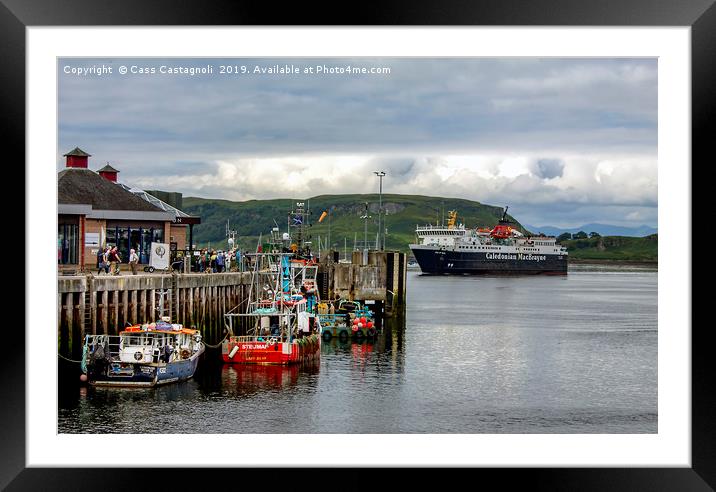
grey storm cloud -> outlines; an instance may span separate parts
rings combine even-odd
[[[565,164],[559,159],[537,159],[531,167],[531,170],[535,176],[545,179],[550,179],[562,176]]]
[[[392,176],[397,178],[411,175],[415,171],[416,161],[414,158],[376,158],[369,161],[368,166],[372,167],[375,171],[383,171]]]
[[[59,144],[56,167],[63,168],[62,154],[77,146],[92,154],[91,164],[95,169],[109,162],[121,171],[120,179],[132,185],[178,191],[188,195],[233,199],[311,196],[328,193],[376,192],[378,182],[372,171],[386,170],[384,189],[390,192],[456,196],[478,200],[531,204],[537,213],[570,219],[563,210],[575,211],[575,204],[594,207],[615,218],[649,216],[645,213],[612,212],[615,206],[642,207],[656,211],[657,59],[454,58],[256,59],[64,59],[58,61]],[[248,68],[292,65],[303,69],[317,66],[390,67],[390,74],[344,75],[218,75],[221,64]],[[162,66],[215,67],[212,75],[118,74],[119,66],[157,69]],[[65,73],[65,67],[88,67],[101,64],[112,66],[114,73],[99,77],[82,77]]]

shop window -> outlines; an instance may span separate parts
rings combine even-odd
[[[78,264],[79,240],[78,225],[74,224],[58,224],[58,264]]]

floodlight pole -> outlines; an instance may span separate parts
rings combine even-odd
[[[365,215],[361,217],[364,221],[364,237],[363,260],[363,264],[367,264],[368,253],[367,236],[367,222],[369,218],[368,211],[368,201],[365,204]]]
[[[379,247],[382,252],[384,249],[384,236],[382,228],[382,223],[381,219],[382,213],[382,179],[387,174],[383,171],[375,171],[374,174],[379,177],[379,205],[378,228],[378,243],[380,244],[376,245],[377,249]],[[381,237],[383,238],[381,242]]]

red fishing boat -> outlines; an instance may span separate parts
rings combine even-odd
[[[241,304],[225,314],[229,335],[222,345],[222,357],[225,363],[283,365],[311,362],[320,356],[321,326],[317,313],[318,296],[317,281],[318,267],[308,249],[303,247],[300,239],[294,244],[287,233],[280,237],[275,227],[273,241],[263,251],[248,255],[253,266],[248,306]],[[293,212],[294,220],[301,225],[303,221],[303,209],[299,207],[298,212]],[[245,331],[245,335],[236,335],[235,331]]]

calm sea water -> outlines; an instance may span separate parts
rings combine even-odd
[[[389,323],[376,343],[324,343],[319,363],[312,367],[267,367],[231,366],[211,361],[219,354],[208,352],[193,380],[155,389],[97,389],[70,385],[59,392],[59,433],[608,433],[657,433],[657,272],[638,267],[620,268],[578,265],[565,277],[430,277],[411,270],[408,274],[408,307],[403,321]]]

